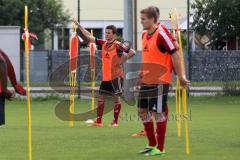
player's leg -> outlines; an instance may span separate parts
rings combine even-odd
[[[167,104],[168,97],[169,85],[162,85],[162,89],[163,93],[158,95],[158,105],[157,105],[159,112],[156,112],[156,114],[155,118],[157,125],[157,131],[156,129],[157,136],[158,146],[157,146],[160,151],[164,152],[164,148],[166,132],[168,116],[168,102]]]
[[[122,94],[123,78],[119,77],[117,78],[113,80],[112,80],[111,84],[112,86],[112,90],[111,88],[112,92],[114,101],[114,118],[112,122],[109,126],[115,127],[118,126],[118,121],[122,106],[121,103],[120,95]]]
[[[94,123],[91,125],[89,126],[101,126],[99,127],[103,126],[103,116],[105,104],[105,96],[111,92],[109,90],[110,86],[111,86],[109,81],[102,81],[100,85],[99,92],[99,94],[97,102],[97,117]]]
[[[142,121],[144,128],[145,133],[146,131],[146,136],[148,140],[148,146],[139,152],[144,154],[149,152],[153,149],[154,149],[157,144],[155,134],[154,125],[151,114],[149,109],[150,109],[149,103],[148,90],[151,89],[147,86],[142,85],[139,93],[138,100],[138,114],[140,118]]]
[[[5,96],[7,89],[7,74],[6,63],[3,57],[0,54],[0,126],[5,124]]]
[[[5,124],[5,96],[2,94],[0,94],[0,126],[6,125]]]
[[[137,137],[146,136],[146,134],[145,130],[140,130],[142,131],[132,134],[133,137]],[[167,118],[168,116],[168,106],[166,106],[166,111],[165,111]]]
[[[153,148],[152,149],[152,150],[144,154],[147,156],[151,156],[162,155],[166,153],[164,148],[166,132],[167,122],[167,118],[165,117],[167,117],[165,113],[153,113],[154,117],[159,117],[154,119],[156,119],[157,128],[156,129],[156,136],[157,146]]]
[[[104,106],[104,98],[105,98],[104,94],[99,94],[97,102],[97,117],[94,122],[94,123],[89,126],[96,126],[100,127],[103,126],[103,120]]]
[[[157,88],[157,95],[150,99],[150,105],[154,107],[151,108],[153,112],[153,116],[155,119],[157,128],[156,129],[156,133],[157,147],[154,151],[150,152],[147,154],[148,156],[155,155],[161,155],[165,153],[164,145],[165,143],[166,132],[168,116],[168,109],[167,102],[169,85],[158,85]]]
[[[118,121],[121,109],[121,105],[120,96],[119,95],[115,95],[113,96],[114,102],[114,118],[111,124],[108,125],[111,127],[117,127],[118,125]]]
[[[16,92],[22,95],[26,95],[26,90],[18,83],[17,82],[16,78],[15,71],[11,62],[8,56],[1,50],[0,49],[0,54],[4,59],[6,63],[7,67],[7,71],[9,79]]]
[[[157,135],[157,140],[158,144],[157,148],[161,151],[163,152],[164,150],[165,138],[166,134],[167,122],[167,117],[165,113],[159,113],[155,116],[159,118],[156,119],[157,127],[156,133]]]
[[[144,154],[149,152],[156,147],[157,143],[155,135],[154,125],[153,121],[151,117],[151,115],[147,108],[138,108],[138,114],[142,121],[144,128],[144,130],[146,134],[147,140],[148,138],[148,143],[146,147],[142,150],[138,153],[140,153]]]

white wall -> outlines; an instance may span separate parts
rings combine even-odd
[[[84,27],[90,28],[94,28],[95,27],[91,27],[96,24],[96,26],[102,25],[103,23],[114,22],[122,22],[123,24],[124,18],[124,0],[80,0],[80,20]],[[179,18],[185,18],[187,15],[187,0],[137,0],[137,28],[138,50],[141,50],[141,42],[142,26],[140,22],[140,10],[149,6],[155,6],[159,7],[160,11],[160,20],[169,20],[169,13],[170,13],[172,9],[176,8],[179,14]],[[72,18],[77,18],[77,7],[77,0],[62,0],[64,5],[64,8],[70,12]],[[194,0],[189,0],[192,1]],[[85,24],[88,23],[90,24]]]
[[[123,20],[123,0],[80,0],[80,19],[83,20]],[[77,1],[79,0],[62,0],[64,5],[64,9],[68,10],[71,15],[72,18],[77,18],[78,9],[77,5]]]
[[[20,27],[18,26],[0,26],[0,47],[9,57],[14,67],[16,73],[16,77],[19,82],[20,78]]]
[[[89,20],[106,20],[104,21],[113,20],[123,20],[124,10],[124,0],[80,0],[80,19],[88,21]],[[140,11],[140,10],[147,7],[147,6],[151,6],[153,5],[159,7],[161,14],[161,19],[165,20],[169,19],[169,12],[170,12],[172,8],[176,8],[180,14],[181,17],[185,17],[186,15],[187,4],[187,0],[137,0],[138,15]],[[78,9],[77,4],[78,0],[62,0],[64,7],[65,10],[68,10],[72,18],[77,18]]]

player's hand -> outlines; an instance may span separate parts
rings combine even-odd
[[[134,92],[138,92],[136,93],[140,92],[141,86],[139,85],[135,86],[134,87]]]
[[[173,42],[176,49],[177,50],[181,49],[180,48],[179,45],[177,41],[175,41]]]
[[[190,81],[185,78],[187,77],[179,77],[179,81],[181,86],[185,88],[188,88],[190,85]]]
[[[10,100],[10,101],[14,99],[15,97],[15,92],[12,90],[7,90],[5,95],[6,97],[6,99]]]
[[[18,84],[14,86],[14,88],[16,92],[17,93],[21,95],[25,95],[24,96],[26,95],[26,91],[22,86],[21,84],[17,83]]]
[[[115,66],[117,68],[121,68],[122,63],[121,65],[121,63],[116,63]]]
[[[135,87],[134,85],[134,90],[135,92],[139,92],[141,88],[141,79],[140,77],[137,81]]]
[[[73,19],[73,22],[78,26],[80,26],[79,22],[77,20]]]

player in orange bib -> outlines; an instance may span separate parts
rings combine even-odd
[[[138,112],[141,119],[142,120],[148,141],[148,146],[139,152],[148,156],[157,155],[161,155],[165,153],[164,147],[167,122],[167,103],[169,86],[172,81],[172,75],[173,67],[180,81],[181,86],[186,87],[191,83],[185,78],[182,66],[181,65],[179,52],[174,44],[173,40],[163,28],[159,27],[158,18],[158,14],[155,7],[148,7],[148,8],[141,10],[141,22],[145,31],[143,32],[142,37],[142,60],[141,73],[139,77],[138,84],[140,84],[140,87],[138,99]],[[155,129],[152,116],[155,118],[156,124],[156,131]]]
[[[114,109],[114,118],[112,122],[109,126],[115,127],[118,126],[118,120],[121,108],[120,96],[122,93],[122,87],[124,75],[122,64],[128,59],[132,57],[136,52],[130,48],[132,46],[128,43],[122,43],[116,40],[115,37],[117,32],[117,28],[113,25],[107,26],[105,30],[106,40],[98,39],[94,37],[84,28],[76,21],[74,21],[79,28],[83,34],[90,42],[102,47],[102,80],[99,91],[99,95],[97,105],[97,117],[95,121],[91,126],[103,126],[103,122],[104,102],[105,95],[109,95],[113,96],[115,104]]]
[[[157,17],[158,21],[157,24],[159,28],[160,29],[164,31],[172,42],[173,42],[174,45],[177,50],[179,49],[179,46],[177,41],[170,32],[164,24],[159,21],[160,15],[159,8],[154,6],[151,6],[156,9]],[[145,130],[140,130],[142,131],[132,134],[133,138],[134,137],[146,136],[146,134]],[[167,118],[168,116],[168,108],[166,105],[166,113],[165,111]]]

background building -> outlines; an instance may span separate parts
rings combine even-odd
[[[99,38],[103,38],[105,37],[104,33],[104,29],[107,25],[111,24],[115,25],[119,29],[118,34],[122,36],[124,28],[124,0],[100,0],[102,1],[94,0],[80,0],[80,12],[78,12],[78,0],[63,0],[64,5],[66,10],[68,10],[72,18],[78,19],[78,13],[80,13],[80,21],[83,26],[88,29],[93,29],[95,36]],[[155,6],[159,7],[161,16],[160,15],[160,20],[162,20],[170,29],[169,14],[174,6],[179,13],[182,23],[186,25],[187,4],[187,0],[170,0],[166,1],[162,0],[137,0],[136,7],[137,16],[136,14],[137,21],[136,26],[137,31],[133,33],[137,33],[137,47],[139,51],[141,48],[141,42],[140,44],[141,38],[142,26],[140,22],[140,10],[149,6]],[[58,29],[55,35],[54,42],[54,50],[63,49],[68,49],[68,40],[69,40],[68,36],[70,35],[72,25],[70,22],[66,28],[62,29]]]
[[[18,26],[0,26],[0,49],[2,49],[9,57],[14,66],[14,67],[16,73],[16,77],[18,81],[20,78],[20,27]]]

